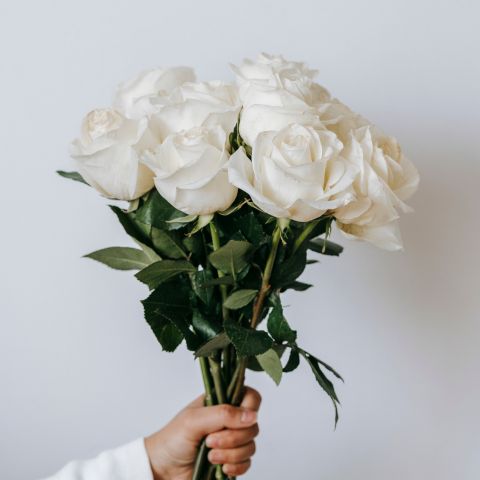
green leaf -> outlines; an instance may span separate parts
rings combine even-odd
[[[256,357],[254,356],[250,356],[247,360],[247,368],[253,371],[260,372],[264,371],[263,367],[260,365]],[[272,349],[276,352],[278,357],[281,359],[284,352],[287,347],[283,345],[279,345],[274,343],[272,347]]]
[[[290,343],[295,342],[297,335],[296,331],[291,329],[288,323],[283,314],[283,309],[279,300],[276,302],[269,315],[267,323],[267,327],[268,331],[275,341],[280,343],[284,342],[288,342]]]
[[[290,289],[297,291],[305,291],[313,286],[313,285],[298,281],[295,281],[290,284],[283,287],[285,289],[283,290]]]
[[[299,365],[300,361],[300,356],[297,350],[293,348],[292,348],[287,362],[283,370],[286,373],[294,371]]]
[[[338,409],[337,404],[340,404],[334,388],[333,384],[325,375],[321,369],[318,362],[316,358],[311,355],[307,352],[301,349],[298,349],[300,355],[302,355],[309,365],[318,383],[331,399],[334,407],[335,413],[335,426],[337,425],[338,419]]]
[[[333,256],[338,256],[344,251],[342,246],[331,241],[321,238],[317,239],[311,240],[307,242],[307,247],[311,250],[321,254]]]
[[[136,243],[137,243],[148,258],[149,260],[149,264],[162,260],[162,259],[153,249],[139,241],[134,239]]]
[[[205,357],[210,355],[215,352],[224,348],[229,345],[231,341],[225,332],[223,332],[218,334],[214,337],[202,345],[195,353],[195,357]]]
[[[184,283],[175,278],[174,280],[163,284],[158,288],[152,292],[148,298],[142,301],[144,309],[145,318],[165,351],[173,351],[181,342],[184,336],[182,330],[189,320],[191,315],[191,310],[189,298],[189,290]]]
[[[205,305],[210,305],[212,301],[214,293],[214,289],[212,285],[209,285],[209,282],[213,280],[213,275],[211,271],[204,269],[195,272],[191,277],[192,288],[195,293]]]
[[[124,229],[127,234],[135,240],[140,242],[145,245],[150,246],[151,242],[148,235],[149,229],[144,225],[140,224],[135,221],[135,213],[128,213],[116,206],[110,205],[111,210],[114,212]]]
[[[237,203],[232,204],[230,207],[225,210],[218,212],[220,215],[224,216],[228,216],[239,210],[247,203],[247,199],[243,198]]]
[[[192,255],[196,258],[199,259],[199,263],[205,263],[203,260],[205,253],[202,237],[203,236],[195,235],[193,236],[188,236],[182,239],[182,249],[186,249],[187,252]]]
[[[231,276],[222,276],[224,277],[214,278],[208,281],[204,284],[207,286],[227,285],[231,286],[235,284],[235,279]]]
[[[244,327],[237,323],[232,321],[228,322],[225,322],[225,329],[226,333],[235,347],[237,354],[241,357],[257,355],[263,353],[272,347],[272,340],[266,332]]]
[[[170,323],[162,323],[151,327],[158,341],[161,345],[163,349],[168,352],[172,352],[179,346],[183,339],[183,335],[179,329],[174,325]]]
[[[147,285],[151,289],[155,289],[161,284],[182,273],[192,273],[196,272],[196,268],[189,262],[184,260],[160,260],[146,267],[135,275],[138,280]]]
[[[219,333],[220,329],[218,324],[213,321],[213,319],[209,318],[201,314],[198,310],[194,310],[192,318],[192,324],[196,333],[200,336],[203,341],[207,341],[215,337]]]
[[[271,283],[274,287],[278,287],[280,288],[293,283],[303,272],[305,268],[307,259],[306,256],[306,248],[300,248],[296,253],[282,262],[276,263],[272,275]]]
[[[61,176],[65,178],[73,180],[82,183],[86,185],[89,185],[79,173],[74,171],[69,172],[60,170],[57,170],[56,173]]]
[[[144,268],[150,264],[150,260],[146,254],[141,250],[128,247],[111,247],[99,250],[86,255],[84,257],[93,259],[106,265],[114,269],[121,270],[136,270]]]
[[[137,221],[150,225],[159,229],[176,229],[182,226],[182,224],[175,223],[171,224],[167,222],[186,216],[185,214],[174,207],[158,193],[157,189],[152,189],[148,195],[144,203],[136,212],[136,217]]]
[[[193,235],[202,229],[209,224],[212,220],[214,216],[213,214],[209,214],[207,215],[200,215],[194,227],[190,232],[189,235]]]
[[[176,223],[187,224],[197,220],[198,216],[199,215],[185,215],[171,220],[167,220],[166,223]]]
[[[229,309],[234,310],[241,308],[249,304],[256,296],[258,292],[257,290],[247,289],[238,290],[229,295],[223,304],[224,307]]]
[[[188,258],[182,247],[175,237],[175,233],[167,231],[152,227],[151,232],[151,240],[155,248],[159,251],[162,256],[173,259]]]
[[[255,214],[253,210],[250,209],[246,214],[235,216],[234,223],[236,229],[240,231],[249,242],[257,246],[263,243],[267,238],[262,227]]]
[[[256,358],[260,365],[263,369],[274,381],[279,386],[282,376],[282,365],[279,357],[275,350],[270,349],[265,352],[261,354],[256,355]]]
[[[311,354],[303,350],[304,353],[308,355],[323,366],[335,376],[343,382],[344,382],[344,380],[342,376],[332,367],[330,365]],[[296,346],[297,350],[302,350],[298,347],[297,348]]]
[[[234,275],[239,272],[248,265],[249,257],[253,249],[252,245],[248,242],[244,241],[230,240],[227,244],[221,247],[209,255],[209,260],[213,266],[224,273]]]

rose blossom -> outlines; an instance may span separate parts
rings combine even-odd
[[[230,84],[218,81],[196,83],[186,83],[172,92],[168,104],[159,109],[151,118],[151,126],[161,141],[171,134],[196,127],[220,125],[228,133],[232,131],[238,119],[240,107],[237,88]]]
[[[309,221],[319,217],[327,211],[347,204],[352,198],[352,194],[348,191],[356,172],[341,155],[342,144],[333,133],[325,129],[319,129],[293,124],[277,132],[264,132],[259,134],[253,146],[251,162],[242,148],[233,154],[229,163],[229,178],[232,183],[250,195],[254,203],[265,212],[278,218],[287,218],[303,222]]]
[[[139,163],[139,154],[143,149],[153,146],[154,142],[147,127],[147,120],[130,120],[114,109],[97,109],[89,113],[85,118],[82,124],[80,137],[71,143],[71,155],[76,161],[79,172],[88,183],[106,197],[122,200],[134,200],[153,188],[153,174],[146,166]]]
[[[178,209],[188,214],[199,215],[205,215],[224,210],[232,204],[237,194],[237,188],[229,183],[226,167],[229,156],[226,149],[227,135],[220,125],[208,127],[196,127],[169,135],[162,144],[157,146],[153,151],[146,151],[143,161],[155,172],[155,185],[160,194],[169,202]]]
[[[344,154],[358,169],[358,173],[352,185],[352,191],[356,199],[346,205],[335,210],[334,214],[339,228],[350,236],[368,241],[387,250],[398,250],[402,248],[402,243],[396,221],[399,217],[398,210],[407,212],[412,210],[404,203],[416,190],[419,183],[419,177],[418,172],[411,162],[405,157],[397,141],[391,137],[386,136],[373,126],[366,124],[350,131]],[[349,125],[352,121],[350,118],[346,120]]]
[[[231,66],[237,76],[237,82],[241,88],[239,93],[243,107],[240,124],[240,134],[247,144],[252,145],[260,132],[272,130],[279,130],[293,123],[309,126],[321,126],[316,106],[320,102],[330,98],[328,91],[312,81],[316,72],[305,67],[304,63],[287,61],[283,57],[261,54],[256,62],[246,59],[239,67]]]
[[[168,102],[168,97],[175,88],[187,82],[191,82],[195,81],[195,75],[193,69],[186,67],[175,67],[167,69],[154,69],[143,72],[135,78],[120,85],[115,96],[114,102],[114,106],[128,118],[137,119],[150,115],[156,111],[160,106]]]

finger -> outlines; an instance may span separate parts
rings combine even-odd
[[[225,474],[231,477],[233,476],[237,476],[242,475],[247,472],[251,465],[251,461],[247,459],[247,461],[241,463],[235,464],[224,464],[222,469]]]
[[[245,387],[245,394],[240,406],[246,408],[251,409],[257,411],[259,410],[262,398],[258,391],[250,387]]]
[[[227,429],[207,435],[206,443],[209,448],[235,448],[246,444],[253,440],[258,435],[259,431],[258,423],[248,428],[232,430],[234,429]]]
[[[208,457],[209,461],[213,464],[234,464],[241,463],[250,459],[254,454],[256,449],[255,445],[256,444],[252,441],[247,444],[237,448],[229,449],[213,449],[208,453]]]
[[[256,423],[257,419],[257,412],[253,410],[233,406],[226,404],[197,408],[190,408],[183,411],[181,418],[185,424],[185,428],[193,438],[199,440],[209,434],[224,429],[222,428],[239,429],[249,427]]]

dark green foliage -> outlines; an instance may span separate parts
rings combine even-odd
[[[196,357],[208,356],[226,347],[232,342],[225,332],[223,332],[218,334],[214,337],[209,340],[200,347],[195,353]]]
[[[307,257],[306,256],[306,249],[302,247],[288,258],[281,262],[277,262],[274,269],[271,282],[274,287],[279,288],[292,284],[303,272],[306,266]]]
[[[110,206],[110,207],[117,217],[124,229],[127,234],[134,239],[148,246],[152,247],[153,245],[149,237],[149,233],[150,229],[145,225],[136,221],[135,213],[132,212],[128,213],[116,206]]]
[[[339,401],[334,388],[333,384],[327,377],[323,371],[320,366],[321,365],[325,366],[326,364],[304,350],[299,348],[297,348],[298,353],[306,360],[310,367],[318,383],[331,399],[334,407],[335,413],[335,427],[338,421],[338,409]],[[334,371],[334,370],[327,366],[327,369],[333,372],[337,377],[341,379],[340,375]]]
[[[138,270],[144,268],[150,264],[150,259],[144,251],[138,249],[127,247],[110,247],[93,252],[84,256],[90,258],[106,265],[114,269],[121,270]]]
[[[142,206],[139,207],[135,214],[137,221],[157,228],[163,230],[173,230],[181,227],[183,224],[172,223],[168,223],[169,221],[186,216],[184,213],[176,209],[160,195],[156,189],[153,189],[148,195]]]
[[[73,180],[82,183],[86,185],[89,185],[80,174],[80,173],[74,171],[70,172],[59,170],[56,173],[65,178]]]
[[[220,332],[221,326],[211,318],[206,316],[202,314],[197,310],[193,312],[192,321],[192,325],[194,330],[203,343],[208,341],[215,337]]]
[[[135,276],[154,291],[143,302],[145,318],[164,350],[173,352],[184,339],[187,347],[198,357],[208,357],[208,362],[219,361],[230,351],[228,363],[221,366],[225,384],[240,359],[245,359],[247,368],[265,372],[278,384],[283,373],[292,372],[299,366],[301,356],[308,363],[318,383],[332,400],[338,420],[338,400],[333,384],[326,375],[331,373],[341,379],[337,372],[324,362],[297,346],[297,332],[286,321],[279,294],[288,289],[300,292],[309,289],[311,285],[298,280],[307,265],[316,261],[307,259],[307,251],[328,255],[339,255],[343,248],[327,239],[333,218],[323,218],[310,223],[284,222],[275,257],[270,263],[272,269],[267,282],[263,282],[267,263],[273,250],[272,244],[277,224],[275,219],[253,207],[247,196],[241,191],[231,208],[213,218],[188,216],[177,210],[159,195],[155,189],[138,200],[138,210],[128,212],[115,206],[111,207],[127,234],[136,241],[140,248],[115,247],[94,252],[88,256],[114,268],[140,270]],[[243,147],[250,153],[237,130],[231,135],[232,149]],[[256,329],[266,318],[266,331]],[[283,367],[281,358],[285,350],[289,353]],[[73,175],[65,177],[81,181]],[[276,230],[277,241],[280,230]]]
[[[326,239],[315,239],[307,242],[307,247],[311,250],[321,254],[333,256],[339,256],[343,251],[343,247],[333,242]]]
[[[225,322],[225,330],[228,337],[234,345],[238,355],[241,357],[254,356],[263,353],[269,349],[273,344],[272,340],[266,332],[265,332],[242,326],[235,322]]]
[[[185,282],[175,279],[161,285],[160,287],[153,291],[149,297],[142,301],[145,318],[165,351],[174,351],[184,337],[191,319],[192,312],[190,301],[189,289]]]
[[[135,275],[138,280],[147,285],[151,289],[155,289],[161,284],[182,273],[192,273],[196,272],[195,267],[187,261],[183,260],[161,260],[151,264],[139,272]]]
[[[229,309],[233,310],[237,310],[249,304],[256,296],[258,292],[257,290],[247,289],[238,290],[229,295],[224,302],[224,306]]]
[[[219,249],[213,252],[209,256],[209,261],[215,268],[224,273],[234,276],[247,267],[253,248],[252,244],[246,241],[230,240]]]
[[[184,249],[184,247],[181,242],[182,240],[181,233],[177,232],[167,231],[152,227],[150,235],[151,241],[156,251],[163,257],[174,259],[187,258],[188,256]]]
[[[267,323],[268,331],[275,341],[279,343],[288,342],[286,343],[291,343],[295,342],[297,335],[296,331],[292,330],[284,316],[280,298],[277,296],[273,296],[274,304],[269,315]]]
[[[290,353],[288,360],[283,369],[284,373],[292,372],[293,371],[299,366],[300,360],[300,356],[298,352],[295,348],[291,348]]]

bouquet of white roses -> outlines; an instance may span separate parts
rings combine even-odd
[[[80,137],[73,142],[71,152],[79,172],[58,172],[63,176],[89,184],[107,198],[131,202],[125,209],[110,206],[126,232],[139,247],[110,247],[86,255],[118,270],[137,270],[136,277],[152,291],[143,302],[145,318],[164,350],[172,352],[184,341],[198,359],[204,384],[206,404],[229,403],[238,405],[242,398],[246,368],[266,372],[278,385],[284,373],[294,370],[303,358],[334,405],[336,423],[338,398],[329,375],[342,378],[333,368],[297,345],[297,334],[284,317],[280,293],[289,289],[303,291],[312,286],[297,280],[311,260],[306,254],[339,255],[343,248],[327,239],[333,223],[349,237],[362,239],[389,250],[402,248],[396,219],[410,209],[404,202],[418,187],[418,173],[395,140],[352,111],[313,80],[315,73],[302,63],[287,61],[282,57],[263,54],[255,61],[245,60],[239,67],[234,66],[236,85],[217,81],[196,82],[193,70],[183,67],[150,70],[119,87],[112,108],[92,110],[83,121]],[[204,443],[200,447],[193,479],[225,478],[221,468],[208,465]]]

